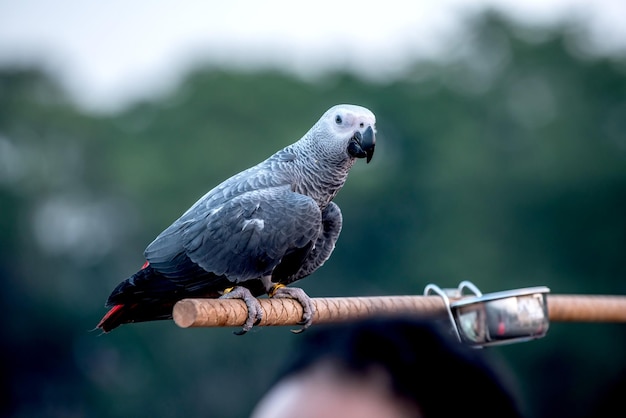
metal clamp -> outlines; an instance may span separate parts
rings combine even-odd
[[[527,341],[544,337],[549,327],[549,320],[547,306],[547,295],[550,291],[546,286],[516,289],[484,294],[472,283],[468,281],[462,281],[456,289],[443,289],[434,284],[428,284],[424,290],[425,297],[433,292],[441,296],[446,307],[451,324],[459,341],[475,347],[507,344]],[[473,296],[463,296],[466,290],[472,291]]]

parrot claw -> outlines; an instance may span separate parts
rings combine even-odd
[[[245,334],[261,322],[263,316],[263,312],[260,304],[256,297],[253,296],[249,289],[242,286],[236,286],[226,293],[223,294],[220,299],[242,299],[246,305],[248,312],[248,316],[241,330],[232,332],[236,335],[243,335]]]
[[[291,330],[292,333],[298,334],[306,330],[311,326],[315,309],[310,297],[301,288],[287,287],[283,286],[279,287],[277,286],[273,292],[272,297],[279,298],[288,298],[293,299],[300,303],[303,309],[302,319],[296,323],[302,326],[300,329]]]

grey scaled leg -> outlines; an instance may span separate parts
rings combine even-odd
[[[292,330],[293,333],[301,333],[311,326],[315,309],[311,299],[301,288],[287,287],[281,284],[277,284],[272,289],[270,293],[270,297],[277,298],[287,298],[296,300],[301,304],[303,311],[302,319],[297,323],[303,327],[297,330]]]
[[[248,317],[240,331],[235,331],[235,335],[242,335],[246,333],[261,321],[263,314],[261,306],[259,302],[246,287],[240,286],[235,286],[224,293],[219,299],[240,299],[244,301],[248,310]]]

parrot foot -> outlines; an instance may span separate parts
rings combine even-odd
[[[263,313],[261,306],[259,302],[246,287],[240,286],[236,286],[229,289],[219,298],[222,299],[239,299],[243,300],[247,307],[248,311],[248,316],[241,330],[233,332],[236,335],[243,335],[253,328],[253,326],[258,325],[262,319]]]
[[[311,326],[315,309],[311,300],[311,299],[301,288],[287,287],[281,284],[279,284],[274,286],[270,293],[270,296],[276,298],[288,298],[293,299],[300,303],[303,309],[303,314],[301,320],[297,323],[303,327],[302,328],[290,331],[297,334],[304,331]]]

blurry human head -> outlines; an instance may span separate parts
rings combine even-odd
[[[488,362],[483,351],[465,347],[434,322],[403,318],[379,318],[314,328],[307,332],[294,348],[292,357],[272,387],[259,403],[252,414],[253,418],[278,418],[383,417],[396,418],[419,417],[427,418],[489,414],[496,414],[500,417],[521,417],[516,402],[492,364]]]

